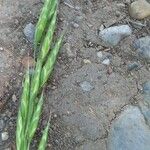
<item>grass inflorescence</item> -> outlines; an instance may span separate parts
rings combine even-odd
[[[39,121],[42,109],[44,97],[43,94],[43,88],[53,70],[56,59],[62,42],[63,36],[63,34],[55,43],[53,47],[52,45],[54,32],[56,27],[57,12],[58,2],[57,0],[45,0],[45,2],[40,15],[39,18],[38,22],[36,26],[34,41],[34,51],[35,51],[39,50],[38,57],[37,55],[35,68],[33,74],[29,74],[29,67],[28,69],[24,79],[23,86],[23,90],[21,98],[21,103],[18,112],[17,124],[16,133],[16,146],[17,150],[28,150],[30,149],[30,145],[32,141],[38,126]],[[43,132],[43,134],[40,141],[39,140],[38,150],[45,150],[48,136],[48,132],[50,124],[50,120],[49,120]]]

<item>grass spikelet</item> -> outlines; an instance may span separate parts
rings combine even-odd
[[[42,9],[38,22],[36,26],[35,34],[34,38],[34,42],[35,50],[37,48],[38,44],[41,40],[43,34],[47,23],[48,21],[49,7],[51,7],[51,0],[46,0]]]
[[[27,127],[26,132],[28,132],[29,128],[28,128],[31,121],[32,116],[33,114],[35,102],[35,100],[38,94],[39,90],[40,82],[40,78],[42,65],[40,61],[37,61],[36,67],[33,75],[31,78],[32,79],[31,84],[30,92],[30,96],[28,108],[28,114],[27,123]]]
[[[21,112],[19,109],[17,123],[16,136],[16,148],[17,150],[21,150],[22,146],[22,132],[24,128],[23,127],[23,120],[22,119]]]
[[[39,43],[42,41],[42,37],[46,29],[46,26],[49,21],[54,13],[55,13],[56,9],[55,11],[58,2],[56,1],[58,0],[46,0],[41,13],[39,19],[39,20],[36,27],[34,41],[34,46],[36,51],[38,44]]]
[[[49,51],[53,37],[54,32],[56,24],[56,20],[57,12],[56,10],[52,18],[49,26],[48,29],[47,33],[43,42],[39,57],[39,58],[41,61],[42,63],[45,59],[45,58],[47,55]]]
[[[51,51],[44,66],[43,66],[41,74],[41,84],[40,84],[42,88],[44,85],[47,81],[54,67],[55,62],[60,48],[62,42],[63,36],[63,34],[58,40],[54,47]]]
[[[27,119],[28,105],[29,101],[30,89],[30,83],[29,70],[28,70],[26,74],[23,86],[23,90],[21,100],[22,100],[21,103],[21,110],[20,108],[21,112],[21,115],[23,120],[26,120]]]
[[[40,117],[43,104],[43,93],[42,93],[38,103],[33,114],[29,128],[29,133],[28,133],[30,141],[32,139],[35,133],[36,129],[38,125],[39,119]]]
[[[42,137],[39,145],[38,150],[45,150],[47,141],[48,139],[48,132],[50,124],[50,122],[49,120],[45,129],[44,129]]]
[[[24,148],[26,144],[24,143],[26,143],[23,136],[25,132],[25,128],[27,119],[27,114],[28,108],[29,98],[30,88],[30,84],[29,69],[26,74],[23,86],[23,91],[21,99],[21,105],[19,110],[17,124],[16,136],[17,146],[16,144],[17,150],[20,150],[23,146]]]

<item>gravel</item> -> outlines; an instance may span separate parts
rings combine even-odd
[[[115,46],[124,38],[131,35],[132,33],[132,29],[127,25],[118,25],[120,26],[115,26],[107,28],[101,31],[100,30],[99,36],[104,42],[106,45],[111,46],[109,47]]]
[[[140,38],[136,40],[135,41],[133,44],[133,46],[137,51],[139,55],[140,58],[143,59],[144,59],[148,62],[150,62],[150,36],[147,36]]]
[[[31,23],[30,23],[26,25],[23,31],[24,33],[24,34],[29,42],[33,43],[34,38],[35,26]]]
[[[90,92],[93,88],[94,90],[94,86],[90,84],[92,83],[85,81],[81,83],[80,82],[80,87],[81,87],[83,91],[88,92]]]

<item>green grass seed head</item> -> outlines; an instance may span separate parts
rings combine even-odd
[[[48,56],[47,60],[45,64],[42,69],[41,76],[41,85],[40,83],[41,87],[44,86],[44,85],[47,81],[54,67],[55,62],[60,48],[61,46],[62,41],[63,37],[63,34],[58,40],[55,45],[54,48],[53,48]]]
[[[17,150],[21,150],[22,146],[22,139],[21,136],[22,138],[23,128],[24,130],[23,125],[23,120],[21,114],[21,110],[19,110],[18,115],[17,123],[16,134],[16,148]]]
[[[41,14],[39,18],[39,20],[36,27],[34,39],[34,43],[35,51],[38,45],[42,40],[42,36],[43,36],[46,29],[47,22],[48,24],[50,19],[51,19],[52,14],[54,14],[56,10],[55,11],[58,2],[56,1],[58,0],[46,0],[42,10]]]
[[[41,112],[43,103],[43,94],[41,94],[39,101],[37,100],[40,93],[44,85],[47,81],[54,67],[55,62],[62,42],[63,36],[60,37],[50,52],[48,51],[51,49],[51,45],[53,38],[54,31],[56,26],[57,8],[58,1],[56,0],[45,0],[45,2],[38,22],[36,27],[34,41],[34,45],[35,51],[38,46],[39,43],[40,45],[39,49],[40,48],[41,50],[37,59],[36,67],[33,75],[29,74],[29,70],[26,75],[25,80],[23,86],[23,91],[21,100],[21,104],[19,109],[17,122],[16,135],[16,144],[17,150],[29,150],[30,148],[30,144],[33,137],[37,128],[40,117]],[[45,150],[46,145],[48,136],[48,131],[50,123],[49,124],[49,120],[48,123],[43,133],[41,140],[39,144],[38,150]]]
[[[22,117],[24,120],[25,121],[26,121],[28,110],[29,97],[30,91],[30,83],[29,70],[28,70],[26,74],[23,86],[23,91],[21,99],[21,107],[20,105],[21,109],[21,113]]]
[[[29,132],[28,134],[30,141],[32,139],[34,135],[37,128],[40,117],[43,104],[43,93],[42,93],[38,103],[33,114],[31,118],[32,118],[31,121],[29,128]]]
[[[39,145],[38,150],[45,150],[48,138],[48,132],[50,124],[50,122],[49,120],[45,129],[44,129],[42,137]]]
[[[56,24],[56,20],[57,12],[55,9],[55,13],[54,13],[48,28],[48,31],[47,32],[44,40],[42,46],[40,53],[39,58],[43,63],[48,53],[51,46],[51,44],[53,37],[54,32]]]

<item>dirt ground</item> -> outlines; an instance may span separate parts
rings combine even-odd
[[[49,109],[52,113],[51,129],[49,133],[49,143],[47,149],[58,150],[107,150],[107,140],[110,128],[112,123],[125,107],[129,105],[137,105],[138,99],[141,95],[141,87],[143,83],[150,79],[150,72],[143,60],[138,59],[136,52],[132,47],[132,44],[135,39],[150,34],[150,23],[149,19],[142,20],[141,23],[147,22],[147,26],[143,27],[138,27],[130,22],[137,21],[129,17],[128,6],[131,0],[100,0],[61,0],[59,7],[57,34],[58,34],[67,27],[67,32],[55,68],[52,79],[49,82],[46,89],[46,98],[40,126],[38,130],[42,129],[48,118]],[[32,44],[28,42],[23,33],[24,28],[29,22],[36,24],[38,15],[43,3],[39,0],[0,0],[0,87],[0,133],[6,131],[10,137],[5,141],[0,140],[0,150],[9,150],[14,148],[16,117],[21,91],[22,78],[24,73],[24,69],[21,63],[22,58],[30,54],[32,57]],[[124,39],[115,48],[106,48],[101,42],[98,35],[99,30],[104,27],[106,28],[115,25],[120,25],[127,24],[131,27],[133,31],[132,35]],[[102,64],[96,54],[100,51],[111,57],[111,64],[108,66]],[[127,70],[127,64],[137,61],[141,64],[140,69],[131,72]],[[83,83],[88,83],[89,89],[84,89]],[[38,141],[39,133],[33,145]]]

